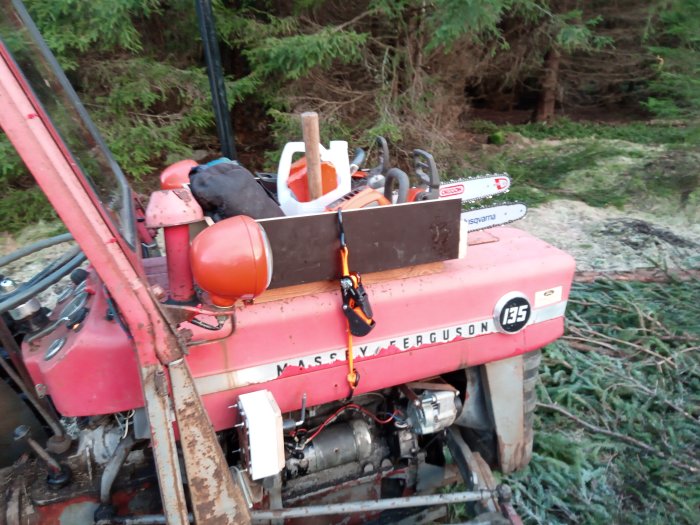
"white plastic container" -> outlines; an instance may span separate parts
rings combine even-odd
[[[286,215],[299,215],[317,213],[324,211],[326,206],[351,191],[351,178],[348,153],[348,143],[344,141],[331,141],[328,150],[323,145],[319,145],[321,161],[332,163],[336,171],[337,181],[337,187],[333,190],[312,201],[306,202],[299,202],[294,196],[287,183],[290,173],[294,153],[305,153],[305,144],[301,142],[289,142],[284,147],[278,167],[277,188],[277,193],[281,208]]]

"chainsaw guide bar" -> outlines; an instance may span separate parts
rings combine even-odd
[[[501,194],[508,193],[511,183],[510,177],[506,173],[489,175],[457,180],[440,185],[439,190],[439,198],[446,198],[459,197],[464,202],[471,202]]]
[[[469,232],[476,231],[498,226],[502,226],[516,221],[525,217],[527,213],[527,208],[525,204],[517,202],[505,203],[493,206],[486,206],[462,212],[461,217],[462,222],[466,224]]]

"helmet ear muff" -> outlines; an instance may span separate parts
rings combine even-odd
[[[191,251],[191,263],[194,279],[198,286],[209,294],[212,302],[216,306],[224,308],[232,307],[238,299],[246,300],[252,299],[265,291],[270,284],[273,268],[272,251],[264,228],[250,217],[239,215],[219,222],[199,233],[192,242]]]

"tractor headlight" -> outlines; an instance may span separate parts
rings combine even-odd
[[[270,283],[273,269],[272,250],[267,236],[261,225],[248,216],[236,216],[219,222],[201,232],[192,242],[191,255],[192,270],[195,281],[203,290],[209,293],[213,304],[219,307],[225,308],[233,306],[238,299],[251,300],[266,290]]]

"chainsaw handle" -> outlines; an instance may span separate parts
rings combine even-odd
[[[350,173],[352,174],[358,171],[363,165],[366,158],[366,153],[364,149],[358,147],[355,150],[355,154],[354,158],[350,162]]]
[[[380,150],[379,158],[379,164],[369,170],[369,176],[373,175],[386,174],[391,166],[389,150],[388,143],[386,139],[381,136],[377,136],[376,143]]]
[[[386,179],[384,193],[385,198],[391,202],[392,198],[393,184],[395,179],[398,183],[398,197],[396,203],[405,203],[407,200],[410,183],[408,175],[403,171],[398,168],[390,168],[386,173]]]
[[[429,187],[429,192],[434,192],[439,190],[440,182],[440,178],[438,172],[436,163],[433,156],[429,153],[420,149],[413,149],[413,159],[415,172],[421,182]]]

